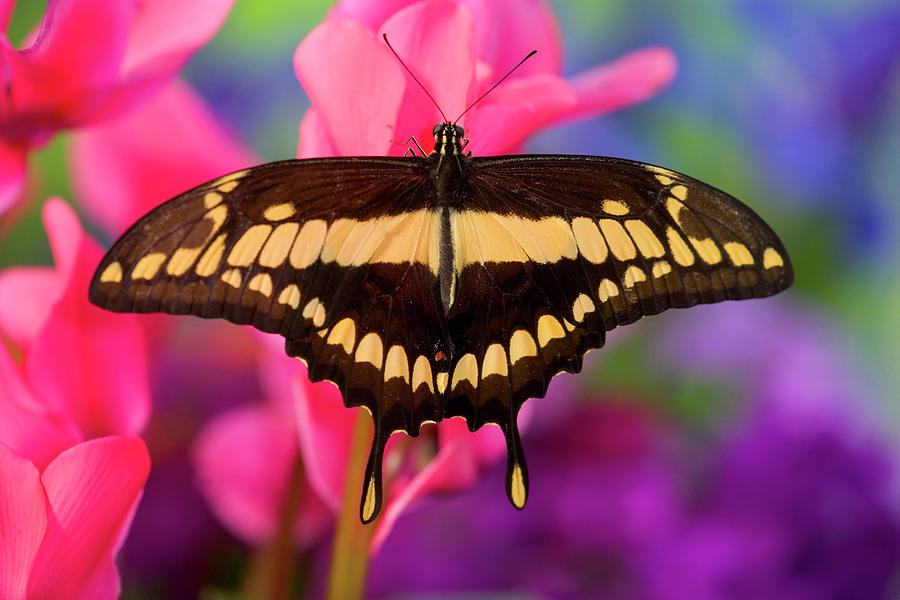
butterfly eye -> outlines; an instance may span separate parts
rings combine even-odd
[[[438,123],[433,129],[433,136],[436,138],[440,135],[444,128],[444,124],[442,123]]]
[[[454,125],[454,127],[456,139],[463,139],[465,134],[464,130],[461,126],[457,125]]]

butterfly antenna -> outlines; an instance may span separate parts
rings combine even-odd
[[[497,87],[527,60],[535,54],[537,53],[537,50],[533,50],[525,57],[505,75],[485,92],[469,105],[453,122],[455,125],[459,120],[459,119]]]
[[[436,101],[423,84],[419,80],[394,49],[388,40],[387,34],[383,34],[383,39],[388,47],[403,67],[421,88],[432,102],[442,116],[443,122],[448,122],[448,120]]]

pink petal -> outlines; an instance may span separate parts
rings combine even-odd
[[[332,143],[326,124],[315,107],[311,107],[302,118],[299,130],[299,140],[297,154],[297,158],[316,158],[337,156],[338,152]]]
[[[395,133],[389,126],[396,122],[404,87],[404,76],[396,60],[372,32],[353,20],[328,20],[314,29],[299,45],[294,57],[294,65],[298,79],[326,125],[333,145],[340,155],[385,155],[391,148],[391,139],[395,139]]]
[[[291,415],[273,405],[258,404],[234,409],[219,416],[204,428],[194,445],[193,460],[197,473],[199,486],[212,510],[223,524],[238,537],[250,545],[258,546],[271,541],[280,525],[284,504],[288,500],[293,479],[300,460],[295,426]],[[295,536],[301,545],[307,546],[321,536],[331,524],[331,515],[307,485],[302,494],[295,521]]]
[[[364,24],[373,31],[378,30],[385,21],[396,12],[405,7],[420,0],[383,0],[375,3],[370,0],[341,0],[328,13],[328,19],[348,18],[356,20]]]
[[[29,459],[39,467],[46,465],[60,452],[80,441],[77,431],[66,423],[50,414],[42,404],[34,397],[5,346],[0,343],[0,441],[19,455]]]
[[[120,114],[124,110],[131,108],[161,87],[181,69],[194,52],[212,38],[227,18],[235,0],[155,0],[138,4],[140,8],[130,32],[117,84],[106,101],[90,118],[95,121]]]
[[[45,204],[42,211],[42,216],[59,278],[59,291],[56,296],[60,296],[66,280],[70,278],[79,249],[85,236],[77,216],[70,206],[63,200],[59,198],[51,198]]]
[[[77,196],[88,214],[109,233],[118,235],[144,214],[164,201],[210,179],[260,162],[258,158],[241,144],[218,120],[200,96],[183,83],[174,82],[147,104],[122,118],[75,132],[71,137],[69,153]]]
[[[37,468],[29,461],[17,455],[0,443],[0,599],[25,598],[31,568],[47,526],[47,507]]]
[[[133,78],[139,74],[174,74],[197,49],[211,40],[224,23],[233,5],[235,0],[154,0],[140,3],[138,13],[129,34],[128,42],[122,66],[122,75],[126,78]]]
[[[561,37],[558,24],[552,10],[541,0],[469,0],[468,4],[474,15],[476,55],[492,66],[494,71],[491,84],[519,62],[531,51],[537,49],[538,53],[531,58],[516,71],[512,78],[525,77],[541,73],[560,74],[562,67],[562,54]]]
[[[321,499],[336,513],[340,509],[345,480],[345,476],[355,421],[361,408],[349,409],[344,406],[340,393],[335,387],[326,383],[311,383],[304,377],[295,377],[291,381],[296,401],[296,414],[300,449],[306,470],[307,477]]]
[[[647,100],[671,83],[677,71],[677,60],[672,51],[664,47],[649,47],[630,52],[613,61],[586,71],[572,79],[572,85],[577,97],[577,102],[572,108],[557,115],[555,121],[597,116]]]
[[[61,279],[54,269],[43,267],[17,267],[0,272],[0,330],[14,345],[23,350],[27,349],[46,319],[53,304],[57,301],[62,285]]]
[[[150,458],[143,441],[133,436],[114,436],[87,441],[63,452],[46,468],[41,477],[50,507],[47,530],[32,571],[29,592],[31,598],[116,598],[119,591],[118,579],[115,575],[115,555],[127,529],[149,472]],[[104,588],[97,588],[98,583],[104,584]]]
[[[472,41],[472,15],[467,6],[448,0],[426,0],[412,5],[398,12],[385,22],[379,34],[386,33],[391,43],[399,55],[433,97],[448,119],[455,119],[466,107],[471,84],[474,78],[475,60]],[[434,124],[443,120],[429,98],[407,74],[407,82],[401,110],[398,116],[395,138],[400,142],[413,135],[424,141],[433,139],[431,132]],[[395,147],[395,153],[400,154],[406,147]],[[453,35],[446,35],[451,30]]]
[[[116,0],[49,0],[40,32],[33,45],[19,53],[7,48],[6,59],[14,107],[35,128],[52,128],[61,124],[72,124],[81,120],[101,103],[110,84],[115,80],[124,53],[130,26],[135,15],[135,3]]]
[[[474,433],[470,432],[463,421],[456,419],[441,421],[438,426],[442,434],[438,452],[423,469],[407,480],[396,479],[392,484],[384,510],[377,522],[378,529],[371,542],[370,553],[375,553],[388,536],[399,516],[417,499],[431,492],[456,492],[467,489],[476,483],[482,471],[505,453],[505,444],[502,434],[494,428],[484,428]],[[453,431],[452,441],[447,441],[444,432]]]
[[[21,145],[0,142],[0,217],[9,210],[21,196],[25,186],[26,170],[26,152]]]
[[[98,244],[86,236],[82,236],[60,300],[52,309],[26,357],[26,372],[31,386],[50,409],[74,422],[87,437],[112,433],[133,433],[142,430],[149,413],[149,396],[144,338],[136,317],[132,315],[114,315],[92,305],[87,300],[88,285],[102,254]],[[68,212],[74,220],[74,214],[64,202],[58,200],[49,202],[44,212],[48,229],[53,230],[51,215],[62,222]]]
[[[14,8],[15,8],[16,0],[0,0],[0,31],[5,32],[7,31]]]
[[[508,153],[544,123],[574,104],[575,97],[569,84],[560,78],[550,75],[535,75],[506,82],[495,90],[485,101],[490,103],[479,106],[470,116],[466,133],[471,141],[468,147],[476,155],[488,155]]]

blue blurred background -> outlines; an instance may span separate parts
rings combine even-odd
[[[403,518],[372,565],[371,595],[378,598],[480,593],[485,597],[724,598],[884,598],[900,596],[900,499],[897,482],[900,447],[897,442],[900,341],[900,286],[897,219],[900,181],[900,6],[897,2],[858,1],[691,0],[683,2],[551,1],[560,21],[569,75],[641,46],[664,44],[676,53],[680,69],[673,85],[652,101],[605,117],[548,131],[533,139],[528,150],[620,156],[671,167],[722,188],[748,203],[778,231],[794,262],[796,285],[772,300],[673,311],[612,336],[606,348],[592,355],[586,374],[572,380],[577,398],[561,415],[548,400],[535,402],[535,423],[526,435],[533,489],[528,511],[511,511],[497,485],[499,470],[469,494],[427,501]],[[293,74],[292,55],[300,39],[324,17],[328,3],[319,1],[239,0],[222,32],[190,62],[183,75],[260,156],[273,160],[295,155],[298,118],[309,105]],[[123,577],[128,598],[173,597],[232,586],[245,560],[240,545],[221,530],[214,534],[220,549],[185,561],[165,576],[191,582],[166,588],[159,572],[139,561],[140,530],[125,548]],[[49,261],[36,203],[1,248],[0,266]],[[42,181],[41,194],[71,197],[64,157],[65,136],[60,136],[33,161]],[[304,554],[305,580],[315,581],[328,553],[326,542]],[[43,8],[20,2],[14,27],[35,22]]]

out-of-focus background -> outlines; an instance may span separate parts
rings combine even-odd
[[[473,490],[445,498],[430,497],[403,514],[371,564],[370,595],[380,598],[462,597],[745,598],[884,598],[900,596],[900,445],[897,440],[900,342],[900,167],[900,4],[881,1],[842,2],[750,0],[669,2],[551,1],[559,20],[565,51],[565,73],[574,73],[641,46],[661,44],[673,49],[680,67],[672,86],[648,102],[600,118],[550,130],[532,139],[528,151],[612,155],[663,165],[723,188],[752,207],[777,230],[794,261],[795,287],[772,299],[671,311],[613,334],[580,375],[563,385],[574,400],[557,412],[551,398],[536,401],[526,441],[533,490],[525,512],[511,510],[502,492],[500,463]],[[249,552],[211,514],[194,488],[188,449],[191,437],[218,405],[204,394],[256,394],[255,379],[238,371],[217,375],[215,386],[160,359],[154,368],[169,375],[154,384],[154,417],[147,434],[155,466],[120,562],[126,598],[181,597],[227,589],[242,577]],[[221,120],[266,161],[295,156],[299,118],[309,105],[293,74],[292,57],[298,43],[327,14],[327,1],[239,0],[220,34],[190,61],[183,73]],[[40,219],[40,204],[49,195],[73,198],[63,134],[32,158],[31,202],[0,245],[0,267],[51,262]],[[328,533],[302,550],[302,582],[315,588],[327,563]],[[10,38],[20,37],[41,17],[44,3],[18,3]]]

